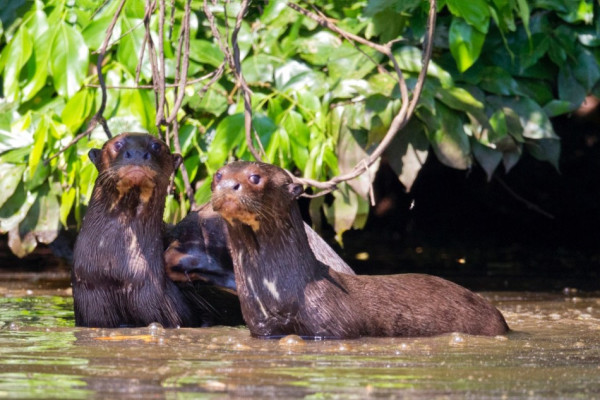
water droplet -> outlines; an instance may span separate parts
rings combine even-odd
[[[287,335],[279,340],[279,345],[285,346],[288,347],[303,346],[305,344],[303,339],[300,336],[296,335]]]
[[[13,322],[15,321],[8,323],[8,329],[12,331],[18,331],[22,328],[22,324],[19,322]]]
[[[340,343],[337,349],[337,350],[341,352],[346,352],[351,350],[349,349],[351,349],[349,345],[345,343]]]
[[[458,333],[452,333],[449,343],[450,346],[457,346],[464,345],[466,340],[464,336]]]
[[[157,336],[160,334],[164,333],[164,328],[161,324],[157,322],[154,322],[149,325],[148,326],[149,334],[153,336]]]

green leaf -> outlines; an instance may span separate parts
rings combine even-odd
[[[179,140],[181,148],[181,154],[184,158],[191,150],[192,151],[197,144],[195,139],[198,134],[198,127],[188,124],[184,124],[186,125],[181,126],[179,130],[179,136],[177,140]]]
[[[380,12],[373,16],[365,31],[364,35],[368,40],[374,37],[378,37],[381,42],[387,42],[395,39],[401,36],[410,21],[412,23],[416,21],[421,14],[417,12],[414,16],[417,18],[410,19],[395,11],[389,10],[390,11]],[[415,32],[415,36],[417,36],[418,32]]]
[[[38,40],[43,36],[44,36],[49,28],[48,20],[46,14],[40,9],[33,9],[25,15],[24,20],[26,20],[26,26],[33,39]],[[44,5],[39,5],[42,7]]]
[[[125,90],[120,92],[120,106],[118,109],[116,116],[127,117],[133,117],[142,124],[143,127],[148,131],[155,128],[155,123],[156,113],[153,99],[148,91],[129,90]]]
[[[90,50],[95,51],[100,48],[105,38],[107,30],[114,17],[112,14],[93,21],[82,30],[82,36],[86,44]],[[117,23],[114,27],[111,39],[112,41],[121,36],[121,24]]]
[[[526,0],[516,0],[517,5],[517,9],[520,17],[528,36],[531,36],[530,27],[529,29],[530,17],[530,11],[529,6]]]
[[[308,159],[308,146],[310,138],[310,129],[306,126],[300,113],[291,110],[285,114],[281,122],[282,127],[285,129],[292,145],[291,148],[293,162],[299,169],[304,170]]]
[[[17,101],[20,94],[20,90],[19,86],[22,67],[26,64],[32,53],[32,39],[26,27],[22,26],[4,49],[0,59],[0,64],[4,70],[3,91],[7,101],[12,102]],[[0,72],[2,72],[1,67]]]
[[[560,145],[560,141],[556,139],[540,139],[538,140],[528,140],[524,143],[527,149],[532,156],[541,161],[546,161],[553,165],[559,171]]]
[[[328,64],[329,76],[333,79],[361,79],[376,68],[376,63],[379,63],[383,58],[382,54],[371,49],[362,49],[362,52],[349,43],[345,42],[339,47],[331,49],[329,55],[329,60]]]
[[[485,0],[471,0],[467,1],[463,0],[446,0],[446,3],[451,13],[457,17],[459,17],[465,21],[471,26],[479,31],[480,33],[485,35],[488,31],[490,16],[489,7]],[[453,23],[458,18],[454,18]]]
[[[576,1],[567,1],[569,13],[559,14],[566,22],[572,23],[583,22],[587,24],[591,24],[594,19],[594,6],[593,1],[579,0],[578,5]]]
[[[191,39],[190,42],[190,59],[202,63],[210,65],[214,67],[219,67],[224,61],[224,55],[218,45],[212,42],[206,40],[198,39]]]
[[[558,76],[558,87],[559,99],[567,101],[571,104],[571,109],[574,110],[578,108],[584,100],[586,96],[586,90],[577,80],[572,72],[571,68],[567,65],[560,69]]]
[[[503,154],[495,149],[491,148],[480,143],[475,139],[471,137],[471,147],[475,158],[479,164],[483,169],[486,173],[488,182],[491,181],[494,172],[502,160],[503,158]]]
[[[142,19],[129,18],[121,15],[121,32],[127,33],[120,40],[117,52],[117,60],[128,69],[131,76],[135,76],[142,45],[144,40],[144,28]],[[145,62],[141,64],[140,75],[147,80],[151,79],[152,75],[150,62]]]
[[[283,91],[291,89],[291,90],[300,91],[311,90],[315,95],[320,95],[328,91],[329,87],[326,83],[322,73],[313,70],[305,64],[294,60],[293,59],[275,70],[275,85],[278,90]]]
[[[89,51],[80,32],[64,22],[58,27],[58,31],[52,45],[50,64],[50,70],[53,77],[54,87],[60,95],[68,98],[72,96],[80,89],[87,74],[89,61]]]
[[[24,219],[37,197],[37,193],[33,193],[25,190],[24,185],[20,183],[12,196],[8,199],[0,210],[0,233],[4,234],[12,230]]]
[[[441,119],[441,128],[436,130],[428,132],[429,140],[438,159],[444,164],[453,168],[460,169],[465,169],[469,168],[471,164],[469,139],[463,127],[462,121],[453,111],[442,104],[438,104],[437,107],[438,114]]]
[[[453,18],[450,28],[449,36],[450,50],[458,68],[459,72],[463,72],[473,65],[480,55],[485,39],[485,35],[470,25],[460,18]]]
[[[219,116],[226,111],[229,104],[226,95],[226,91],[220,84],[216,83],[210,86],[207,91],[203,93],[196,89],[193,96],[187,97],[187,104],[196,111],[210,113],[216,116]],[[197,88],[200,86],[195,86],[193,87]]]
[[[552,100],[543,107],[544,111],[549,118],[565,114],[570,112],[574,110],[573,106],[572,106],[571,102],[564,100]]]
[[[482,89],[493,94],[504,95],[519,95],[523,94],[519,87],[518,83],[511,74],[501,67],[489,66],[482,69],[480,74],[481,78],[479,85]]]
[[[463,88],[459,87],[453,87],[449,88],[439,88],[436,94],[436,98],[438,99],[447,106],[453,109],[470,113],[483,124],[487,124],[487,117],[485,113],[485,108],[483,103],[475,98],[470,92]]]
[[[420,49],[410,46],[403,46],[392,51],[400,68],[404,71],[419,73],[422,69],[422,53]],[[436,78],[439,80],[443,87],[449,87],[454,85],[452,77],[449,73],[434,62],[431,61],[428,68],[427,76]]]
[[[588,93],[600,80],[600,68],[599,63],[590,51],[581,47],[578,47],[577,61],[573,64],[573,74],[577,80]]]
[[[87,89],[83,89],[70,99],[66,104],[61,115],[61,120],[72,132],[76,132],[90,115],[93,110],[94,94]]]
[[[68,218],[74,203],[77,190],[72,187],[63,192],[61,196],[60,205],[60,221],[64,227],[68,227]]]
[[[238,113],[227,117],[221,121],[217,127],[214,139],[209,145],[208,158],[206,164],[209,174],[212,174],[224,164],[228,157],[230,149],[232,149],[236,146],[241,146],[244,142],[244,117],[243,113]]]
[[[14,253],[18,256],[22,257],[34,250],[38,242],[48,244],[52,242],[57,237],[59,229],[59,224],[60,208],[57,196],[48,189],[46,184],[39,191],[36,199],[26,216],[20,223],[18,233],[12,230],[9,234],[9,245]]]
[[[507,122],[506,115],[502,110],[498,110],[493,113],[489,120],[491,126],[493,130],[497,135],[494,140],[490,140],[490,143],[495,143],[499,139],[505,137],[508,133],[508,127]]]
[[[13,195],[17,187],[21,181],[23,177],[23,173],[25,169],[25,165],[21,164],[13,165],[15,164],[3,164],[0,170],[0,209],[4,205],[7,200]]]
[[[317,65],[321,66],[326,65],[330,58],[330,55],[333,49],[337,49],[341,46],[342,42],[338,36],[328,31],[320,31],[306,38],[300,38],[298,41],[298,52],[301,57],[313,65]]]
[[[57,27],[51,27],[50,29],[34,41],[34,58],[29,62],[35,64],[27,70],[34,70],[33,75],[29,77],[28,82],[23,89],[23,97],[22,101],[26,101],[31,99],[46,85],[47,81],[52,44],[54,40],[55,36],[58,31]]]
[[[357,215],[359,207],[358,205],[359,197],[354,191],[352,191],[347,183],[341,183],[333,193],[334,200],[331,206],[324,206],[325,210],[325,214],[329,223],[333,226],[336,233],[336,239],[338,243],[342,243],[342,237],[343,233],[352,227]]]
[[[506,173],[510,172],[510,171],[517,163],[520,159],[522,152],[522,144],[519,144],[519,145],[516,150],[508,152],[504,152],[503,155],[503,165]]]
[[[202,183],[196,190],[195,195],[195,200],[197,204],[204,204],[211,200],[211,185],[212,179],[210,178],[206,178]]]
[[[274,69],[282,64],[278,58],[269,55],[259,54],[257,55],[253,55],[245,59],[241,64],[244,77],[248,82],[273,82],[274,78]]]
[[[542,108],[534,101],[528,98],[524,97],[512,99],[506,98],[491,97],[487,98],[489,102],[495,105],[499,108],[505,107],[515,112],[519,117],[520,123],[523,128],[522,134],[525,138],[536,139],[559,139],[555,133],[548,117]],[[513,130],[510,126],[509,133]]]
[[[38,126],[34,133],[34,143],[33,148],[29,157],[28,165],[29,167],[29,177],[32,181],[38,165],[42,160],[43,151],[46,144],[49,128],[47,119],[44,117],[42,117],[39,122]]]
[[[339,170],[342,174],[350,172],[363,160],[367,158],[368,154],[353,134],[352,130],[346,125],[341,129],[337,147],[337,154]],[[364,199],[368,199],[370,190],[377,171],[379,167],[379,158],[365,173],[358,176],[358,177],[347,182],[357,194]]]
[[[395,137],[385,153],[388,162],[405,188],[406,192],[410,192],[412,186],[424,164],[429,153],[429,143],[425,134],[423,125],[415,119],[412,119]]]
[[[370,0],[364,10],[364,15],[368,17],[384,11],[388,11],[392,10],[400,12],[410,10],[417,6],[422,2],[419,0]]]

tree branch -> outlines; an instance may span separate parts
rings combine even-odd
[[[356,165],[352,171],[335,177],[325,182],[303,178],[294,178],[300,183],[312,186],[322,191],[314,195],[306,195],[312,197],[323,195],[335,190],[337,184],[356,178],[367,170],[370,166],[374,164],[387,148],[395,136],[406,124],[414,112],[421,95],[431,57],[436,16],[436,0],[430,0],[427,35],[425,40],[421,70],[412,96],[409,101],[408,91],[400,68],[391,50],[392,42],[382,45],[371,42],[359,36],[346,32],[338,27],[325,17],[304,9],[293,3],[288,3],[289,7],[314,20],[321,25],[339,34],[347,40],[354,41],[372,48],[387,56],[393,64],[398,80],[402,98],[402,107],[394,118],[384,138],[370,155]]]
[[[102,66],[105,54],[116,23],[124,7],[126,0],[121,0],[110,24],[107,29],[104,40],[98,52],[98,57],[96,66],[99,83],[101,90],[101,104],[97,111],[91,119],[86,130],[75,137],[69,144],[62,148],[56,153],[44,161],[44,164],[47,165],[54,159],[71,147],[84,137],[92,132],[99,123],[102,127],[109,140],[112,136],[106,120],[103,115],[106,106],[107,98],[107,93],[106,86],[102,70]]]

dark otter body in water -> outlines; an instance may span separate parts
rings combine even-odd
[[[184,219],[168,232],[166,240],[167,246],[164,257],[167,273],[171,280],[182,283],[187,282],[204,282],[230,291],[234,294],[236,287],[233,266],[227,238],[228,234],[225,220],[207,202],[197,210],[190,212]],[[316,258],[336,271],[354,275],[354,272],[330,246],[313,230],[307,224],[303,224],[311,249]]]
[[[357,276],[337,272],[316,259],[308,243],[296,199],[304,191],[300,185],[294,184],[286,172],[277,167],[263,163],[235,162],[222,167],[214,176],[212,206],[227,222],[236,283],[244,318],[253,336],[268,337],[295,334],[311,337],[350,338],[362,336],[428,336],[451,332],[459,332],[481,335],[495,335],[507,333],[508,327],[501,313],[482,297],[458,285],[437,277],[419,274],[407,274],[380,276]]]
[[[90,203],[75,245],[72,279],[76,325],[96,327],[142,326],[157,322],[167,327],[198,325],[202,316],[192,312],[189,305],[174,283],[167,279],[163,259],[163,211],[170,177],[181,162],[181,155],[171,153],[165,143],[147,134],[126,133],[118,136],[105,143],[102,150],[92,149],[88,155],[99,171]]]

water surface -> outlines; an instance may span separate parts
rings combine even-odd
[[[509,335],[489,338],[452,334],[431,338],[365,338],[357,340],[307,341],[292,336],[279,340],[252,339],[245,328],[164,329],[154,326],[136,329],[94,329],[75,328],[69,287],[40,282],[11,281],[0,282],[0,398],[142,398],[146,399],[227,398],[306,398],[311,399],[428,398],[600,398],[600,294],[568,290],[558,293],[489,292],[483,294],[501,309],[514,332]]]

